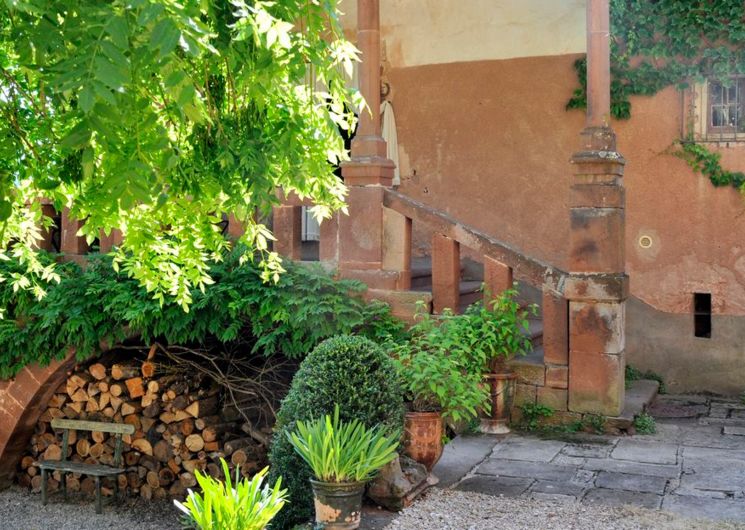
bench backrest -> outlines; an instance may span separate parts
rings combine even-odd
[[[67,460],[67,455],[70,430],[80,431],[101,432],[114,434],[116,438],[115,452],[113,462],[114,466],[119,466],[122,453],[122,435],[132,435],[135,431],[135,426],[128,424],[90,421],[56,418],[51,421],[51,425],[53,429],[64,429],[62,448],[62,460]]]

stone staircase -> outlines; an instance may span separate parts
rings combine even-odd
[[[563,410],[567,399],[567,388],[559,382],[567,380],[567,367],[547,365],[544,360],[543,337],[542,298],[539,290],[525,283],[518,282],[519,299],[522,305],[535,304],[538,308],[537,314],[529,318],[529,335],[533,348],[529,353],[513,360],[510,365],[517,375],[515,407],[530,403],[539,403],[550,406],[555,409],[551,422],[567,424],[581,419],[582,415]],[[656,398],[659,386],[656,381],[631,381],[626,390],[625,405],[621,416],[606,418],[606,429],[612,433],[632,431],[635,416],[646,410]],[[460,297],[459,314],[470,305],[482,299],[483,270],[480,264],[464,259],[461,264]],[[417,293],[432,293],[432,266],[430,257],[412,258],[411,279],[411,291]],[[519,414],[517,407],[512,414]]]

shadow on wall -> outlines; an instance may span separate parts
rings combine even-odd
[[[651,370],[662,375],[669,393],[692,392],[709,392],[725,395],[738,395],[745,390],[745,316],[713,315],[711,322],[711,338],[694,337],[694,314],[673,314],[660,311],[632,296],[627,302],[626,313],[626,341],[627,363],[643,370]]]

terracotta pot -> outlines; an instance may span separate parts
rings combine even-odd
[[[487,418],[482,418],[480,428],[481,432],[491,434],[505,434],[510,432],[508,425],[513,400],[516,375],[514,372],[507,370],[501,372],[488,374],[484,376],[489,385],[490,389],[491,415]]]
[[[440,458],[443,450],[442,440],[443,432],[442,416],[440,412],[407,412],[405,418],[404,453],[416,461],[422,464],[430,471]]]
[[[361,519],[362,497],[366,483],[362,482],[340,483],[327,483],[310,479],[311,485],[313,490],[316,519],[316,528],[320,528],[336,530],[353,530],[359,528]]]

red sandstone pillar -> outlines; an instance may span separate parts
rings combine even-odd
[[[281,205],[273,207],[273,232],[277,238],[274,242],[274,250],[281,255],[292,260],[302,260],[302,207],[291,205]]]
[[[115,247],[119,246],[123,241],[123,235],[120,229],[112,229],[108,236],[106,235],[103,230],[100,232],[99,241],[99,252],[103,254],[108,253]]]
[[[503,291],[513,288],[513,273],[512,268],[488,256],[484,256],[484,281],[485,285],[484,298],[485,303],[490,302],[494,297],[499,296]],[[485,298],[489,296],[489,301]]]
[[[449,308],[457,313],[459,309],[460,283],[460,250],[458,242],[443,235],[435,233],[432,240],[432,284],[433,308],[435,313],[442,313],[444,309]]]
[[[380,104],[380,55],[379,0],[358,0],[358,47],[363,54],[359,72],[360,90],[369,108],[362,111],[356,137],[352,144],[352,160],[343,165],[342,172],[349,191],[347,200],[349,215],[339,215],[339,269],[342,276],[357,278],[365,282],[372,288],[393,289],[398,281],[396,271],[383,272],[383,189],[391,185],[395,166],[386,156],[386,145],[381,133],[379,110]]]
[[[565,287],[565,295],[569,302],[569,410],[576,412],[616,416],[622,412],[624,399],[625,302],[629,284],[625,273],[624,235],[625,225],[625,198],[622,180],[625,161],[616,150],[615,134],[608,124],[610,84],[609,65],[609,0],[588,0],[588,104],[587,125],[582,134],[582,149],[571,158],[576,172],[571,187],[570,204],[571,213],[569,267],[571,276]]]
[[[89,248],[85,238],[77,235],[84,222],[70,217],[70,212],[68,208],[64,208],[61,218],[60,250],[62,254],[77,255],[82,255],[87,253]]]

